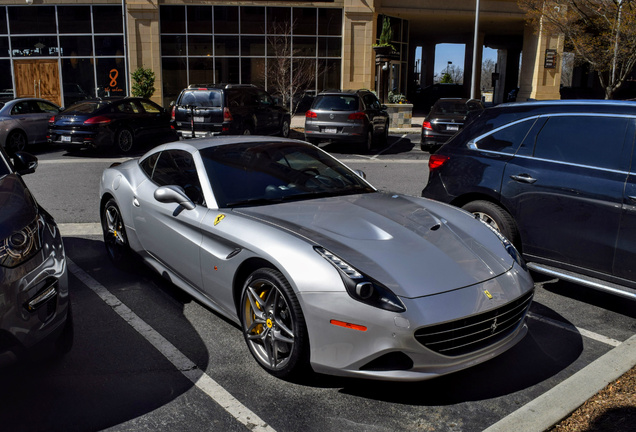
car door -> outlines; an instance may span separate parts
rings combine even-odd
[[[34,124],[34,140],[38,142],[46,142],[48,130],[48,122],[51,117],[59,113],[59,108],[52,103],[42,100],[33,101],[34,107]]]
[[[171,133],[170,126],[170,117],[164,109],[158,105],[148,100],[137,100],[132,103],[137,106],[140,111],[143,118],[143,128],[147,134],[154,136]]]
[[[202,238],[200,225],[208,210],[205,205],[197,170],[192,156],[189,152],[178,150],[167,150],[160,153],[152,171],[151,181],[142,182],[136,191],[133,204],[134,225],[140,242],[145,250],[192,286],[202,287],[200,256],[200,249]],[[168,204],[157,201],[154,197],[155,192],[160,186],[173,185],[181,186],[197,206],[192,210],[188,210],[175,203]]]
[[[636,130],[636,119],[631,119],[627,135],[626,145],[632,152],[631,165],[625,186],[622,207],[621,220],[618,237],[613,270],[614,275],[620,278],[626,279],[636,283],[636,267],[633,266],[636,261],[636,151],[634,151]]]
[[[16,123],[26,134],[28,143],[33,143],[38,141],[39,132],[37,124],[40,119],[41,114],[32,100],[24,100],[16,103],[11,110],[11,117]],[[44,136],[47,134],[44,131]]]
[[[254,102],[254,113],[257,120],[255,130],[256,134],[270,135],[276,131],[278,126],[277,117],[277,113],[274,108],[275,104],[268,94],[260,90],[256,90],[253,92]]]
[[[384,133],[388,118],[388,114],[383,110],[379,101],[373,94],[369,93],[364,95],[362,99],[364,105],[364,109],[368,116],[371,123],[373,124],[374,134],[378,135]]]
[[[531,259],[551,260],[580,268],[611,274],[621,215],[624,187],[629,158],[624,145],[628,127],[628,119],[619,116],[586,114],[551,115],[537,134],[534,146],[525,146],[505,166],[502,184],[502,200],[512,212],[518,226],[523,246],[523,253]]]

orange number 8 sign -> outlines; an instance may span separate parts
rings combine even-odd
[[[118,73],[117,69],[112,69],[109,74],[109,78],[111,79],[110,83],[110,87],[116,87],[117,85],[117,81]]]

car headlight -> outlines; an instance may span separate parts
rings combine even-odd
[[[41,215],[32,222],[20,230],[14,232],[6,238],[0,240],[0,266],[11,268],[15,267],[28,260],[36,254],[42,248],[41,233],[44,223]]]
[[[505,249],[515,262],[521,266],[524,270],[528,270],[527,269],[525,261],[514,245],[504,236],[500,232],[477,216],[474,217],[481,222],[491,230],[499,239],[502,243]]]
[[[339,272],[349,295],[356,300],[371,306],[394,312],[403,312],[407,310],[402,302],[391,290],[372,278],[364,274],[333,253],[321,247],[315,247],[314,249],[337,269]]]

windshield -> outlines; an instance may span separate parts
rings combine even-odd
[[[180,102],[181,105],[191,105],[201,107],[222,107],[222,95],[220,91],[200,90],[185,91]]]
[[[312,109],[322,110],[343,111],[356,111],[358,108],[358,97],[351,95],[321,95],[317,97]]]
[[[80,102],[73,105],[66,109],[64,113],[68,113],[72,112],[77,113],[91,114],[108,105],[110,103],[106,101],[95,101],[91,102]]]
[[[280,142],[257,143],[251,142],[207,148],[200,152],[219,207],[230,207],[260,205],[296,200],[374,192],[372,188],[356,174],[328,155],[315,147],[298,143]]]
[[[480,110],[482,109],[478,102],[470,100],[469,101],[463,100],[440,100],[433,106],[432,114],[443,115],[465,115],[472,111]]]

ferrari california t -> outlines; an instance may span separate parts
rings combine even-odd
[[[533,282],[518,252],[504,237],[465,211],[422,198],[379,192],[357,173],[315,146],[290,139],[240,136],[175,142],[158,146],[139,158],[111,166],[102,174],[100,212],[107,253],[115,264],[126,265],[134,254],[206,306],[239,324],[251,354],[265,370],[286,380],[311,369],[319,373],[386,380],[419,381],[462,369],[495,357],[515,345],[527,332],[525,317],[533,296]]]

